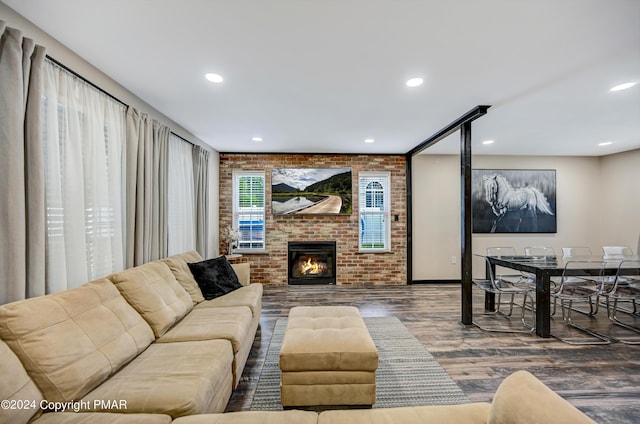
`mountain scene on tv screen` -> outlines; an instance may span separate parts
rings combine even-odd
[[[325,180],[313,184],[307,187],[303,192],[312,193],[337,193],[344,194],[351,193],[351,172],[346,172],[341,174],[335,175]]]
[[[281,184],[273,185],[272,188],[272,192],[275,193],[295,193],[299,192],[299,190],[284,183],[279,183]]]
[[[351,214],[352,178],[351,169],[341,169],[274,169],[272,173],[272,205],[273,213],[277,215],[298,214]],[[333,208],[327,210],[327,204],[334,204]]]

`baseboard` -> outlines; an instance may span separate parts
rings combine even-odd
[[[415,284],[460,284],[462,280],[456,279],[430,279],[426,280],[412,280],[410,284],[412,285]]]

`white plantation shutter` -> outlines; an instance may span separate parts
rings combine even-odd
[[[233,227],[239,230],[240,237],[236,244],[237,251],[252,251],[265,250],[265,173],[258,171],[235,171],[233,175]]]
[[[361,172],[359,175],[359,205],[360,239],[359,247],[361,251],[378,251],[385,252],[390,250],[390,173],[386,172]]]

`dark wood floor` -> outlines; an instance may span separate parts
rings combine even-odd
[[[504,378],[516,370],[527,369],[559,394],[600,423],[640,423],[640,347],[619,343],[603,346],[572,346],[553,338],[545,339],[529,334],[489,333],[472,326],[466,328],[460,324],[460,286],[453,284],[426,284],[409,286],[265,286],[262,320],[241,383],[232,396],[226,411],[249,410],[275,321],[281,317],[286,317],[291,307],[301,305],[353,305],[359,308],[363,316],[397,316],[436,358],[472,401],[490,401],[497,387]],[[575,320],[611,334],[632,336],[628,332],[612,328],[605,311],[601,309],[596,319],[575,313]],[[480,317],[483,305],[481,292],[474,293],[474,313]],[[554,318],[552,325],[552,333],[561,333],[566,330],[560,318]],[[636,325],[640,326],[640,318],[632,318]]]

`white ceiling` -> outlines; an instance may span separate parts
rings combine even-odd
[[[610,94],[609,88],[623,82],[640,81],[640,0],[629,0],[267,0],[1,0],[149,104],[221,152],[405,153],[476,105],[492,105],[488,114],[473,123],[474,153],[546,155],[602,155],[640,147],[640,86]],[[444,141],[427,152],[449,153],[458,151],[457,143]],[[216,86],[203,78],[206,72],[220,73],[226,81]],[[415,76],[424,77],[424,85],[408,89],[404,81]],[[479,143],[488,138],[496,141],[488,147]],[[609,147],[597,147],[602,141],[613,141]],[[375,138],[374,144],[364,144],[364,138]],[[263,138],[262,143],[250,140],[255,135]]]

